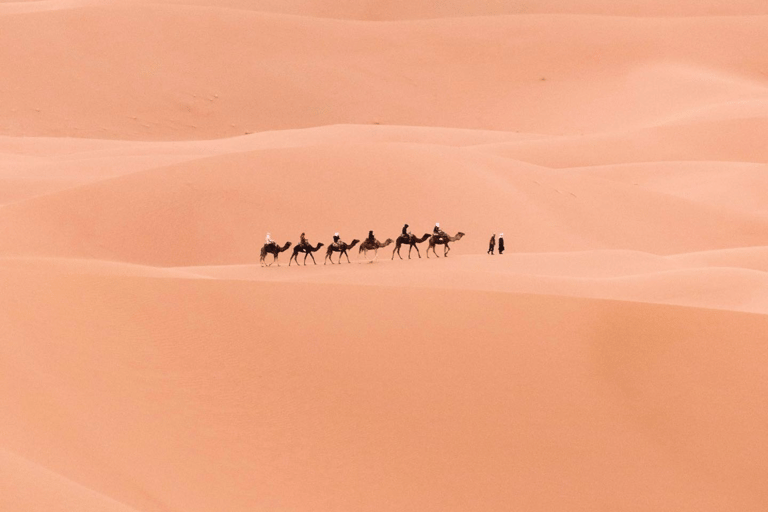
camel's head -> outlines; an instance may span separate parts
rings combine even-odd
[[[464,235],[465,237],[465,233],[462,232],[458,232],[456,236],[457,241],[459,239],[461,239]]]

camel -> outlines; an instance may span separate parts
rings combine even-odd
[[[447,257],[448,252],[450,249],[448,243],[460,240],[465,234],[459,231],[455,237],[447,236],[431,236],[429,240],[429,245],[427,251],[427,259],[429,256],[429,251],[431,248],[436,257],[439,257],[435,251],[435,245],[445,245],[444,252],[444,256]]]
[[[405,244],[409,244],[409,250],[408,257],[410,260],[411,250],[415,247],[418,255],[420,259],[420,253],[418,248],[415,244],[421,243],[428,239],[431,236],[430,233],[426,233],[420,238],[418,238],[414,235],[401,235],[397,238],[396,243],[395,249],[393,250],[392,259],[394,259],[395,252],[402,259],[400,252],[401,245]]]
[[[296,260],[298,265],[297,255],[301,252],[305,253],[304,260],[304,265],[306,265],[306,260],[307,256],[310,256],[316,265],[316,262],[312,253],[318,251],[324,244],[319,242],[315,248],[308,244],[300,244],[294,247],[292,256],[289,261],[289,267],[291,264],[292,260]]]
[[[271,263],[266,266],[271,266],[271,264],[276,262],[278,258],[279,253],[286,251],[291,245],[290,240],[282,247],[280,247],[276,244],[264,244],[261,250],[260,257],[260,262],[262,266],[264,266],[266,254],[272,254],[274,258],[272,263]],[[279,268],[279,262],[278,265]]]
[[[377,240],[371,242],[367,239],[362,242],[359,248],[359,253],[364,251],[364,255],[367,259],[367,252],[374,249],[375,253],[374,259],[377,259],[377,254],[378,248],[383,248],[394,242],[391,238],[388,238],[383,244]]]
[[[339,263],[341,263],[341,256],[346,255],[349,263],[351,263],[347,251],[351,249],[361,241],[355,239],[349,244],[340,241],[338,245],[332,244],[328,246],[324,263],[325,265],[330,258],[331,263],[334,264],[331,257],[333,252],[340,252],[339,259]]]

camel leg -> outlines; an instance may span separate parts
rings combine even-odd
[[[348,255],[347,251],[345,251],[341,254],[346,256],[348,260],[348,263],[352,264],[351,263],[351,262]],[[341,256],[340,254],[339,263],[341,263]]]
[[[311,258],[314,264],[316,265],[316,262],[313,255],[311,254],[313,253],[309,253],[309,255]]]
[[[448,244],[446,244],[444,251],[444,256],[447,257],[447,255],[450,249]]]
[[[421,258],[419,249],[417,245],[414,245],[413,248],[415,248],[417,252],[418,257]]]

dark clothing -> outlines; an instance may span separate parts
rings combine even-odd
[[[309,243],[307,239],[303,233],[302,232],[300,239],[300,245],[309,245]]]
[[[406,224],[405,224],[402,229],[402,235],[404,236],[408,236],[408,227],[410,227]]]
[[[338,244],[338,243],[340,239],[340,237],[339,236],[335,236],[333,237],[334,243]]]
[[[499,254],[503,254],[504,249],[505,251],[504,243],[504,239],[500,237],[498,241],[498,244]]]
[[[487,252],[489,254],[493,255],[495,247],[495,235],[493,235],[490,240],[489,244],[489,248]],[[500,243],[501,245],[501,240],[503,239],[500,239]]]
[[[370,243],[374,243],[375,241],[375,237],[373,233],[373,231],[369,231],[369,234],[367,239]]]

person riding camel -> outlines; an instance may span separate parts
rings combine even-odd
[[[272,241],[271,236],[269,232],[267,232],[265,240],[267,245],[277,245],[277,244],[273,239]]]
[[[304,232],[302,232],[300,236],[300,246],[309,246],[310,244],[307,238],[306,237]]]
[[[340,237],[338,232],[336,232],[333,237],[333,242],[334,246],[338,247],[340,243]]]
[[[446,237],[448,236],[445,232],[440,229],[440,224],[438,223],[440,222],[436,223],[434,228],[433,231],[433,235],[437,237]]]
[[[370,243],[375,243],[375,237],[372,230],[370,230],[368,235],[367,240]]]
[[[408,229],[409,225],[407,224],[405,224],[402,229],[402,236],[409,237],[411,236],[411,234]]]

